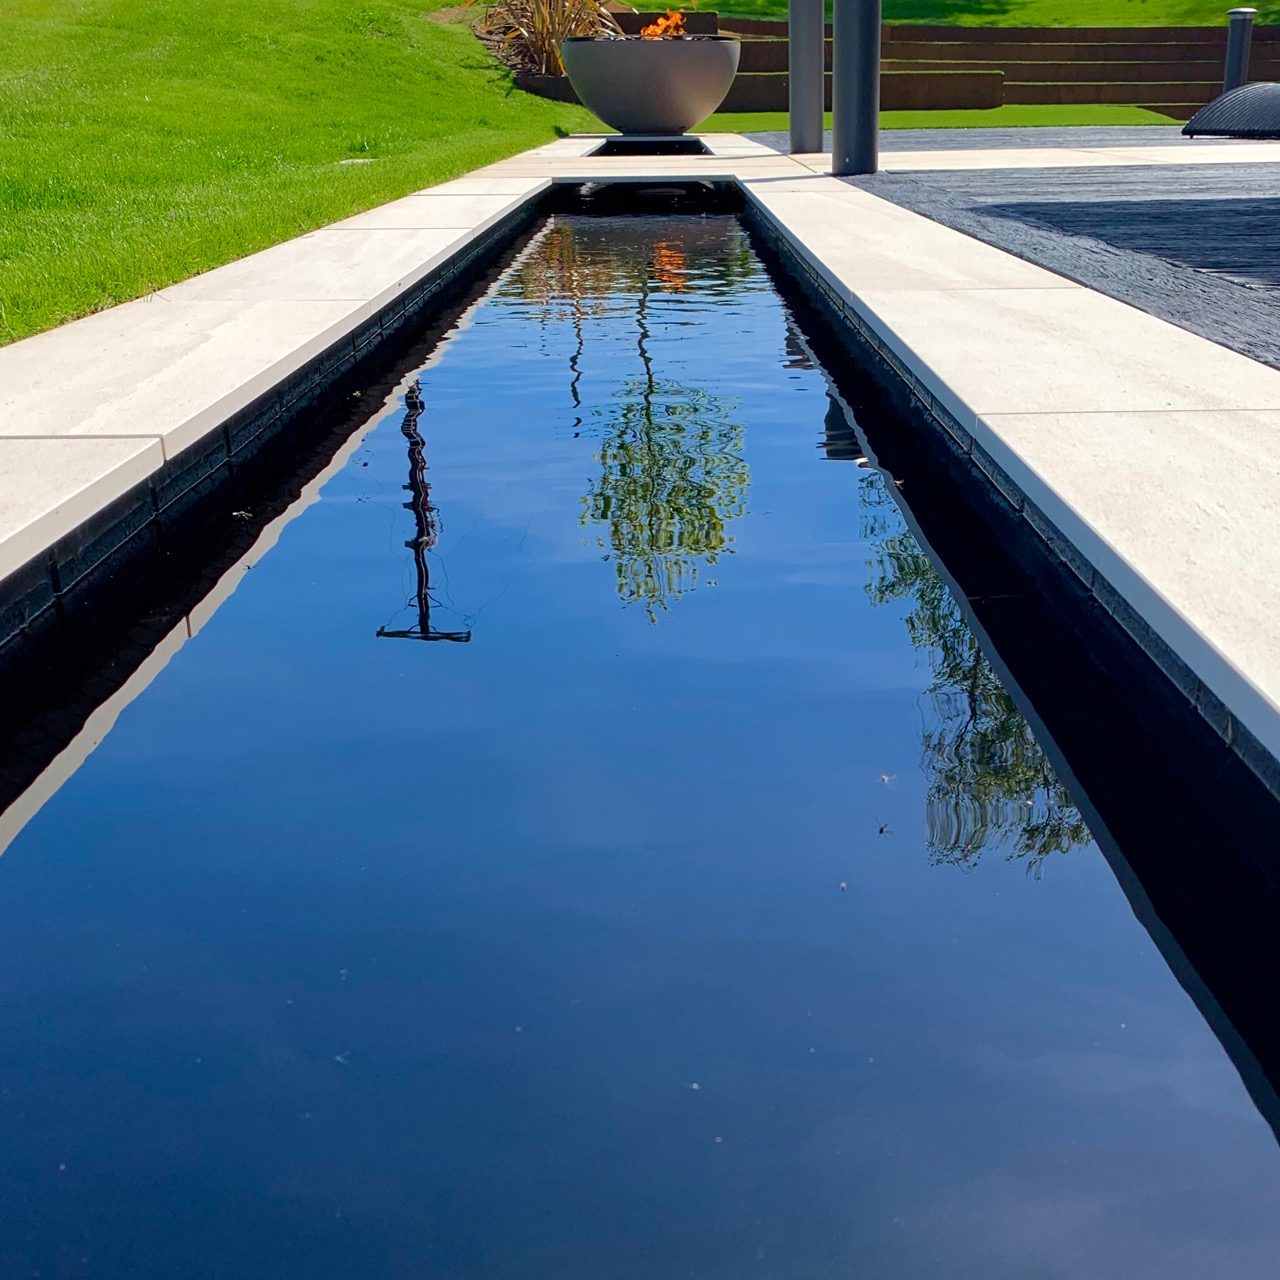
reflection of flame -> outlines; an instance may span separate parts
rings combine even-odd
[[[683,37],[688,34],[684,24],[684,17],[682,11],[674,10],[668,10],[664,16],[660,16],[655,22],[642,28],[639,35],[643,38]]]
[[[668,242],[660,242],[654,246],[652,256],[654,273],[657,280],[671,292],[683,291],[686,282],[687,266],[685,256],[680,245]]]

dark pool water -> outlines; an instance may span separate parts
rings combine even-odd
[[[364,442],[11,845],[0,865],[0,1276],[545,1280],[847,1280],[1204,1280],[1274,1276],[1280,1256],[1280,1159],[1233,1066],[1139,923],[1063,787],[899,512],[893,480],[856,461],[861,446],[735,220],[557,217],[392,401],[376,410]]]

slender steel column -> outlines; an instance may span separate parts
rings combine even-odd
[[[823,0],[789,0],[789,98],[790,152],[795,153],[817,153],[822,151],[825,89],[825,33]]]
[[[878,166],[878,148],[882,9],[881,0],[834,0],[833,47],[833,174],[841,175],[874,173]]]
[[[1228,11],[1228,23],[1227,46],[1223,88],[1224,93],[1248,82],[1248,73],[1253,22],[1257,10],[1253,8],[1235,8]]]

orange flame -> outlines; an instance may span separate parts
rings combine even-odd
[[[660,17],[653,23],[642,28],[639,33],[642,38],[684,37],[688,34],[685,27],[683,12],[678,10],[668,10],[666,14]]]

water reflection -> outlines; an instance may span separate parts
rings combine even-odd
[[[679,299],[693,285],[700,298],[760,285],[742,230],[718,220],[706,224],[700,235],[652,240],[643,254],[619,254],[616,229],[587,221],[558,220],[513,274],[509,288],[530,305],[541,324],[570,322],[575,342],[569,361],[574,432],[600,439],[596,457],[600,470],[583,497],[581,520],[615,568],[617,594],[625,604],[641,604],[652,623],[676,600],[702,585],[716,585],[704,572],[734,550],[729,523],[745,514],[751,473],[744,456],[743,426],[735,415],[735,401],[704,386],[658,376],[652,347],[683,323]],[[613,387],[602,403],[584,402],[585,353],[593,322],[606,319],[612,328],[624,312],[631,317],[634,357],[603,342],[594,350]],[[635,371],[619,380],[623,360]]]
[[[1016,705],[984,655],[946,584],[912,532],[905,528],[882,474],[868,471],[861,488],[863,508],[862,534],[871,554],[866,592],[873,604],[907,603],[906,627],[913,646],[926,655],[932,678],[926,692],[932,716],[922,729],[922,766],[927,784],[924,803],[927,846],[934,862],[971,867],[993,843],[1007,847],[1011,858],[1028,858],[1028,869],[1039,875],[1047,858],[1087,844],[1091,837],[1084,821]]]
[[[361,451],[186,646],[0,865],[0,1072],[4,1274],[70,1274],[82,1256],[95,1276],[449,1277],[644,1280],[651,1276],[946,1276],[950,1280],[1254,1279],[1276,1256],[1276,1152],[1219,1049],[1161,962],[1101,857],[1076,856],[1044,885],[1019,874],[948,876],[925,866],[923,808],[930,782],[960,790],[968,823],[993,797],[942,757],[913,768],[931,686],[955,700],[928,728],[960,759],[1008,771],[1010,720],[935,574],[913,556],[892,485],[852,465],[868,443],[829,417],[826,445],[846,466],[817,463],[828,383],[782,340],[784,307],[755,284],[709,303],[656,282],[654,239],[712,242],[697,219],[661,224],[614,221],[607,234],[618,259],[646,262],[653,380],[639,358],[635,297],[604,299],[580,368],[581,428],[565,392],[574,328],[529,325],[523,298],[488,299],[397,413],[378,408]],[[752,467],[749,511],[740,515],[699,469],[698,427],[675,432],[663,459],[686,465],[727,528],[701,528],[699,547],[738,532],[732,589],[704,592],[659,628],[625,616],[580,521],[607,468],[594,458],[623,437],[636,453],[607,469],[632,482],[670,402],[711,431],[741,421]],[[489,604],[483,643],[458,650],[370,643],[402,563],[409,616],[429,632],[449,603],[439,548],[453,577]],[[640,513],[668,512],[679,476],[631,500]],[[874,545],[880,609],[863,589],[863,531]],[[694,400],[710,378],[736,390],[738,406]],[[853,517],[855,487],[869,487],[865,530]],[[1181,860],[1219,876],[1202,843]],[[378,493],[397,493],[391,536]],[[299,643],[299,616],[324,618]]]
[[[472,630],[442,630],[433,627],[431,621],[432,598],[428,554],[436,545],[441,527],[438,514],[430,500],[430,490],[426,478],[425,443],[417,424],[425,407],[419,383],[415,380],[404,394],[406,411],[400,429],[408,444],[408,481],[404,487],[411,497],[404,505],[414,516],[414,535],[404,544],[412,553],[415,572],[415,587],[413,602],[417,616],[416,625],[399,629],[380,627],[376,634],[383,638],[403,638],[432,642],[443,641],[465,643],[472,639]]]
[[[655,379],[650,371],[645,378],[630,380],[619,387],[616,404],[607,411],[597,458],[601,471],[583,499],[582,523],[602,526],[605,531],[595,539],[615,565],[617,590],[623,602],[643,604],[651,621],[673,601],[697,587],[702,571],[734,551],[727,524],[745,512],[750,470],[743,456],[743,426],[729,418],[725,400],[701,389]]]

